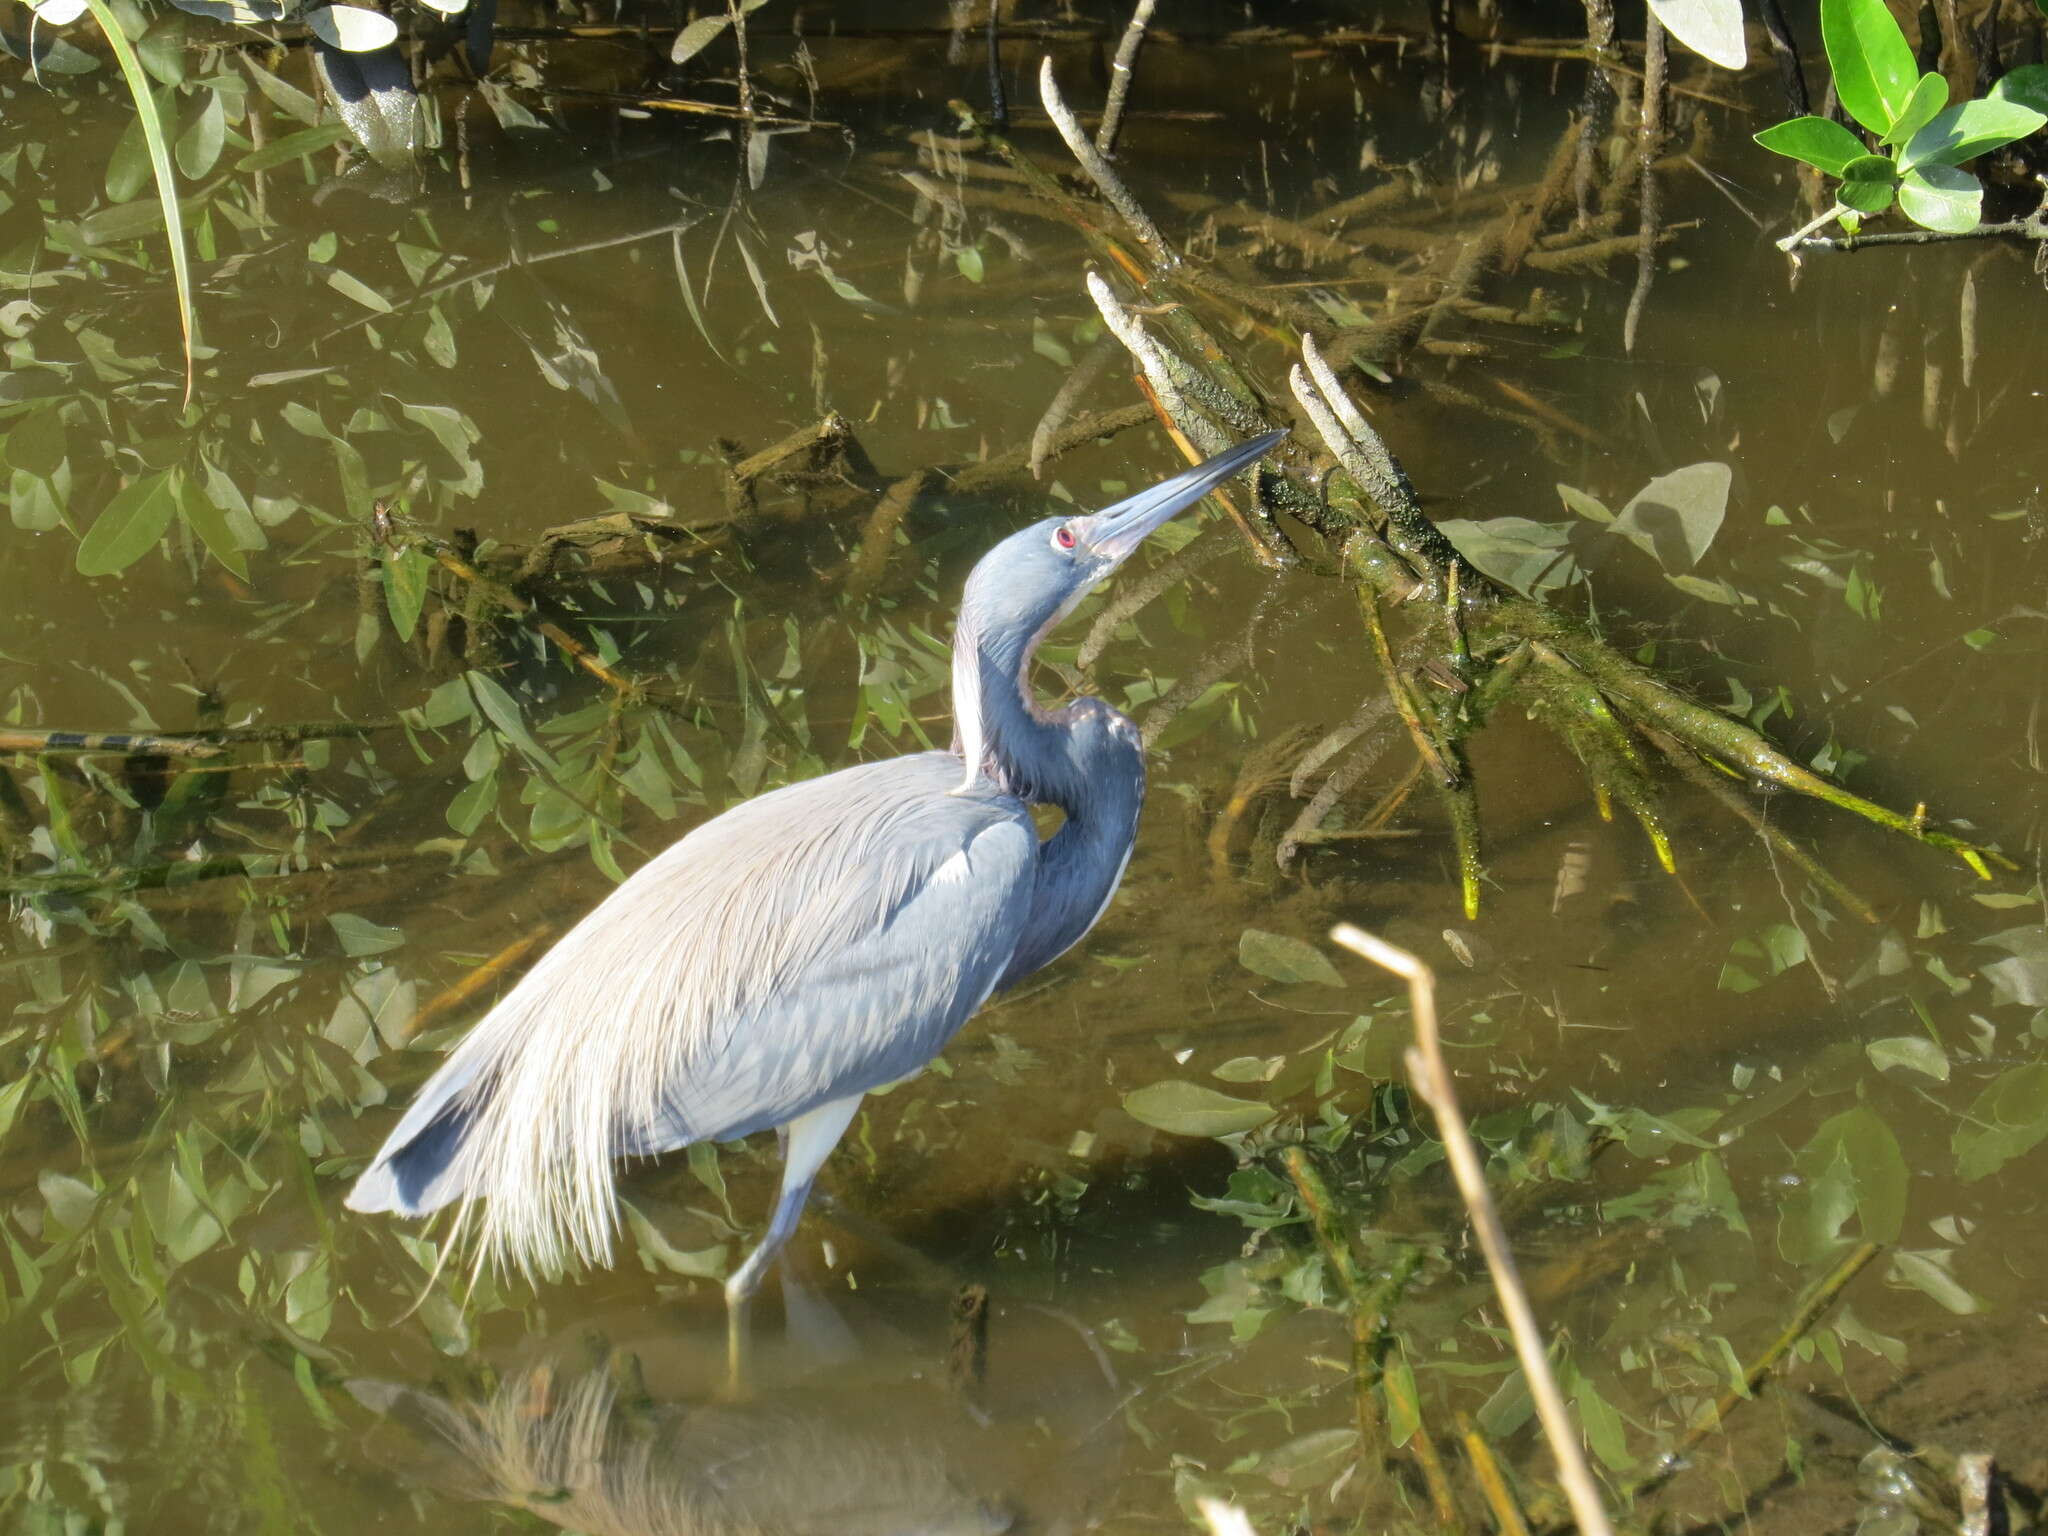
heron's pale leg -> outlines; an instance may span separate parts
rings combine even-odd
[[[748,1306],[776,1255],[796,1229],[818,1171],[847,1128],[865,1096],[857,1094],[819,1106],[791,1121],[786,1129],[785,1163],[777,1202],[767,1230],[759,1244],[724,1283],[728,1310],[728,1344],[730,1387],[735,1393],[742,1388],[745,1366]]]

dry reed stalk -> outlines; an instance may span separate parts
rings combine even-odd
[[[1414,955],[1350,924],[1340,924],[1330,935],[1336,943],[1407,982],[1417,1043],[1407,1053],[1408,1070],[1416,1092],[1434,1112],[1453,1175],[1487,1264],[1543,1430],[1556,1461],[1559,1476],[1581,1536],[1613,1536],[1613,1529],[1549,1362],[1542,1333],[1524,1292],[1504,1229],[1485,1182],[1483,1165],[1456,1098],[1452,1077],[1442,1051],[1435,1008],[1433,972]]]

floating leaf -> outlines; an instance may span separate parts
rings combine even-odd
[[[174,469],[165,469],[138,476],[112,498],[80,542],[75,562],[78,573],[89,576],[112,575],[124,570],[157,546],[177,512],[179,474]]]
[[[1723,68],[1740,71],[1748,63],[1741,0],[1649,0],[1649,7],[1670,34],[1689,49]]]
[[[1249,928],[1240,936],[1239,963],[1258,974],[1283,982],[1309,982],[1339,988],[1344,984],[1340,975],[1328,959],[1312,945],[1297,938]]]
[[[388,47],[397,41],[398,31],[392,19],[380,12],[357,6],[336,4],[322,7],[305,14],[304,23],[318,40],[334,48],[351,53],[371,52]]]
[[[1481,521],[1446,519],[1438,526],[1466,559],[1493,578],[1531,597],[1568,584],[1578,577],[1579,567],[1570,549],[1571,528],[1563,525],[1541,522],[1517,516],[1501,516]]]
[[[1691,465],[1653,479],[1624,508],[1609,528],[1654,556],[1667,571],[1678,572],[1696,565],[1710,547],[1724,522],[1732,479],[1732,469],[1725,463],[1711,461]]]
[[[1216,1137],[1246,1132],[1273,1118],[1276,1111],[1263,1103],[1231,1097],[1205,1086],[1177,1080],[1162,1081],[1125,1095],[1122,1106],[1131,1116],[1144,1124],[1176,1134],[1197,1137]]]

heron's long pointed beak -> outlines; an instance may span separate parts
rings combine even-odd
[[[1152,532],[1267,453],[1287,435],[1285,431],[1272,431],[1248,440],[1092,516],[1089,545],[1114,566],[1127,558]]]

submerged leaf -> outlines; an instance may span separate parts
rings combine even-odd
[[[1283,982],[1309,982],[1332,987],[1342,987],[1342,978],[1330,961],[1315,947],[1300,939],[1248,927],[1240,936],[1239,963],[1258,974]]]
[[[1178,1080],[1161,1081],[1124,1096],[1123,1108],[1134,1118],[1147,1125],[1176,1134],[1197,1137],[1216,1137],[1246,1132],[1273,1118],[1276,1111],[1262,1103],[1232,1097],[1201,1085]]]
[[[166,469],[139,476],[110,500],[80,542],[75,563],[79,574],[90,576],[112,575],[123,571],[155,547],[169,527],[177,509],[178,471]]]

